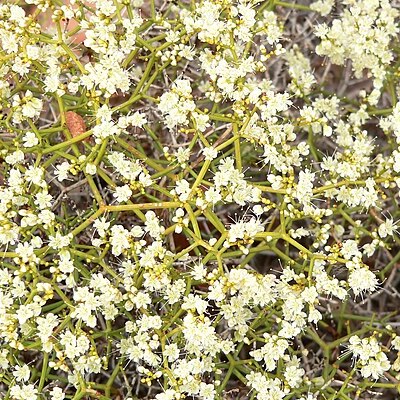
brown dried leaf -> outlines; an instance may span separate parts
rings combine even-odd
[[[68,129],[73,137],[75,137],[82,134],[86,132],[87,128],[84,120],[80,115],[72,111],[69,111],[65,113],[66,123]]]

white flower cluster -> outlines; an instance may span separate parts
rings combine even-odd
[[[108,159],[115,170],[124,180],[127,183],[132,187],[139,185],[138,187],[142,187],[142,188],[150,186],[153,182],[149,174],[143,167],[138,160],[133,161],[127,158],[124,153],[118,152],[113,152],[108,155]]]
[[[34,97],[32,92],[28,89],[25,94],[22,98],[18,95],[14,95],[12,105],[13,109],[13,123],[19,123],[27,119],[34,119],[39,116],[43,106],[43,102],[38,98]]]
[[[382,374],[390,368],[390,362],[379,344],[377,338],[373,336],[361,339],[359,336],[355,335],[349,339],[349,351],[353,353],[353,357],[357,358],[362,376],[366,378],[378,379]]]
[[[350,0],[344,2],[345,8],[338,19],[334,19],[331,25],[322,24],[316,28],[316,35],[321,39],[321,43],[316,47],[316,51],[320,56],[328,55],[334,64],[343,64],[347,59],[351,60],[353,69],[356,77],[361,77],[363,70],[369,69],[374,80],[374,87],[378,90],[382,88],[387,72],[387,68],[394,56],[390,49],[390,43],[399,30],[396,22],[399,12],[388,0],[370,0],[366,2],[362,0],[356,1]]]
[[[157,400],[201,399],[214,400],[248,396],[259,399],[369,398],[371,388],[382,394],[397,388],[400,368],[400,342],[393,314],[376,312],[372,294],[384,293],[388,311],[396,308],[395,295],[388,288],[397,280],[400,170],[400,115],[397,35],[399,13],[395,3],[388,0],[317,0],[309,6],[300,2],[244,0],[209,0],[179,2],[90,0],[28,0],[24,6],[15,1],[0,5],[0,162],[0,398],[20,400],[51,400],[145,396]],[[327,22],[300,30],[298,11]],[[348,354],[336,358],[341,345],[348,342]]]
[[[224,246],[228,248],[233,245],[240,243],[239,247],[243,252],[244,254],[248,254],[248,250],[243,245],[248,243],[252,244],[257,233],[265,231],[262,224],[253,217],[249,221],[245,222],[243,221],[233,224],[229,227],[227,239],[224,243]]]
[[[198,129],[203,132],[207,128],[209,117],[206,115],[196,111],[196,105],[193,99],[190,81],[186,79],[178,79],[173,83],[171,91],[163,94],[160,98],[158,106],[159,109],[166,118],[166,125],[170,130],[180,125],[187,126],[191,117],[193,119]]]
[[[310,94],[312,88],[316,81],[311,69],[310,61],[299,50],[297,44],[293,48],[285,53],[285,58],[289,66],[289,73],[292,80],[289,86],[289,90],[297,96],[305,96]]]
[[[205,192],[204,199],[200,198],[196,201],[198,206],[203,207],[207,204],[216,204],[221,201],[224,201],[229,203],[233,202],[242,206],[249,202],[254,203],[260,201],[261,190],[248,183],[244,178],[244,174],[235,168],[234,164],[235,162],[233,158],[228,158],[219,162],[218,170],[215,174],[213,181],[214,185]]]

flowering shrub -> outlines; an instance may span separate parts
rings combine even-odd
[[[68,399],[226,399],[295,400],[395,398],[400,386],[400,334],[398,328],[399,195],[400,177],[399,2],[386,0],[326,0],[298,2],[243,0],[159,1],[69,0],[11,0],[0,5],[1,78],[0,83],[0,127],[0,398],[5,400]]]

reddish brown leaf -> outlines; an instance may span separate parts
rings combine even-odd
[[[82,134],[86,132],[87,128],[84,120],[80,115],[72,111],[69,111],[65,113],[66,123],[68,129],[73,137],[75,137]]]

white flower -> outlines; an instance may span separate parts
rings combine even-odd
[[[191,273],[192,277],[196,280],[200,280],[201,281],[207,274],[207,270],[202,263],[199,263],[194,265],[193,270]]]
[[[250,221],[246,222],[243,221],[233,224],[229,227],[227,239],[224,243],[224,247],[229,247],[237,242],[244,241],[244,243],[250,242],[255,237],[258,232],[263,232],[264,228],[259,220],[253,217]],[[241,247],[242,252],[247,255],[248,249]]]
[[[183,218],[185,214],[185,211],[181,208],[177,208],[179,209],[176,209],[175,215],[172,219],[172,222],[174,222],[177,224],[175,228],[175,232],[177,233],[181,233],[183,229],[183,227],[187,227],[189,223],[189,218]]]
[[[362,254],[358,249],[358,245],[357,241],[350,239],[346,240],[345,239],[342,243],[341,252],[344,258],[350,260],[354,257],[356,257],[360,258]]]
[[[70,243],[73,237],[71,233],[67,235],[64,236],[60,234],[62,233],[56,232],[55,236],[49,236],[49,246],[54,249],[61,249],[68,246]]]
[[[10,154],[5,157],[5,161],[7,164],[14,165],[20,163],[24,161],[24,153],[20,150],[16,150],[16,151]]]
[[[366,267],[358,267],[351,271],[349,275],[348,282],[350,287],[353,291],[356,297],[364,292],[371,292],[375,291],[379,284],[378,280],[375,274]]]
[[[24,147],[32,147],[38,145],[39,141],[34,132],[28,131],[24,136],[22,139],[24,143],[23,142]]]
[[[22,367],[18,365],[16,365],[14,370],[13,373],[14,376],[18,382],[26,382],[29,380],[30,374],[30,370],[28,365],[24,364]]]
[[[62,390],[62,389],[58,387],[54,387],[50,392],[51,400],[63,400],[65,399],[65,395]]]
[[[371,377],[374,379],[378,379],[385,371],[389,370],[391,365],[386,355],[382,350],[375,336],[368,337],[361,339],[359,336],[355,335],[349,339],[349,344],[348,348],[355,358],[359,358],[361,366],[361,375],[365,378]]]
[[[369,69],[372,73],[375,88],[380,89],[386,76],[387,66],[393,59],[393,54],[390,48],[391,39],[395,36],[399,29],[395,21],[400,12],[392,6],[390,1],[375,1],[353,0],[348,3],[339,18],[333,20],[331,27],[324,30],[321,42],[316,48],[316,53],[321,56],[328,55],[334,64],[343,65],[346,59],[351,59],[356,78],[361,78],[364,69]],[[314,7],[324,13],[328,11],[331,1],[326,0],[314,3]]]
[[[37,400],[38,398],[37,393],[38,395],[38,389],[35,388],[33,384],[28,384],[30,385],[20,385],[22,386],[16,385],[12,386],[10,391],[10,395],[13,400]]]
[[[191,152],[190,148],[183,149],[185,148],[180,147],[177,151],[175,155],[179,164],[183,167],[181,168],[185,168],[187,164],[186,164],[190,157],[190,152]]]
[[[119,225],[115,225],[111,228],[110,243],[112,247],[112,254],[116,256],[119,256],[124,250],[129,248],[130,244],[129,240],[130,234],[123,226]]]
[[[57,165],[56,170],[55,168],[54,174],[57,178],[57,180],[61,182],[66,179],[68,178],[68,176],[69,170],[71,166],[69,163],[69,162],[66,161],[61,164]]]
[[[37,257],[34,254],[34,247],[30,245],[31,244],[24,242],[26,243],[19,243],[16,248],[15,251],[19,256],[23,262],[27,263],[28,262],[33,262],[37,261]]]
[[[29,182],[40,186],[43,182],[44,169],[40,167],[30,166],[29,166],[27,170],[25,172],[25,179]]]
[[[191,94],[192,91],[189,80],[183,79],[178,79],[173,83],[171,91],[163,94],[160,98],[158,106],[159,109],[165,117],[166,121],[166,125],[170,130],[179,125],[187,125],[189,122],[189,114],[194,111],[196,107]],[[199,129],[205,126],[207,121],[202,119],[198,114],[197,117],[200,125]]]
[[[271,335],[268,333],[264,333],[265,343],[261,348],[251,351],[250,354],[257,361],[264,360],[266,371],[272,371],[276,368],[278,360],[284,357],[286,351],[289,346],[289,343],[286,339],[280,338],[276,335]]]
[[[208,302],[206,300],[200,299],[202,298],[196,295],[190,294],[189,295],[184,297],[183,302],[181,306],[182,309],[187,310],[196,310],[199,315],[200,315],[204,314],[208,306]]]
[[[205,114],[201,114],[195,111],[194,110],[191,114],[194,119],[196,123],[196,126],[199,131],[203,132],[207,129],[206,128],[210,126],[209,120],[209,116]]]
[[[41,209],[50,208],[52,205],[52,196],[46,191],[41,191],[36,194],[34,203]]]
[[[123,185],[125,186],[118,186],[115,188],[115,192],[113,195],[119,203],[128,201],[132,194],[132,191],[128,185]]]
[[[287,380],[288,384],[291,388],[298,388],[301,383],[303,379],[305,372],[305,370],[299,366],[299,361],[296,356],[293,359],[286,363],[286,368],[284,374],[285,379]]]
[[[85,172],[90,175],[95,175],[97,171],[97,168],[95,164],[91,163],[87,163],[87,165],[85,167]]]
[[[9,353],[9,350],[5,349],[2,349],[0,352],[0,368],[4,370],[8,368],[10,363],[7,357]]]
[[[388,236],[393,236],[393,234],[396,230],[397,229],[397,225],[394,223],[393,219],[385,219],[387,220],[383,223],[379,225],[378,229],[378,233],[381,238],[384,238]]]
[[[200,385],[200,390],[199,394],[203,400],[214,400],[216,395],[216,391],[214,385],[212,384],[208,384],[204,382],[201,382]]]
[[[142,128],[144,124],[148,123],[146,117],[142,114],[138,112],[136,112],[131,116],[129,118],[129,123],[133,126]]]
[[[34,118],[39,115],[42,109],[43,104],[41,100],[37,98],[33,97],[33,96],[32,92],[28,90],[25,95],[25,104],[22,105],[22,115],[25,117],[33,119]]]
[[[105,217],[101,217],[97,219],[96,219],[93,224],[98,233],[100,237],[104,237],[110,226],[110,222],[107,222],[106,218]]]
[[[312,3],[310,6],[311,9],[321,14],[321,16],[327,16],[331,11],[336,1],[332,0],[320,0]]]
[[[361,367],[361,373],[364,378],[368,378],[371,376],[373,380],[378,380],[382,376],[384,372],[390,370],[391,364],[386,355],[386,354],[381,351],[375,356],[376,357],[369,360],[367,364]]]
[[[148,211],[145,215],[146,219],[145,226],[146,227],[145,231],[149,233],[151,237],[152,237],[157,240],[160,239],[161,235],[164,233],[165,229],[160,223],[160,222],[154,211]]]
[[[184,179],[177,181],[176,184],[174,191],[178,196],[179,200],[184,201],[188,200],[191,189],[190,190],[190,185],[188,181]]]
[[[215,148],[211,147],[206,147],[204,148],[203,148],[202,152],[205,157],[206,160],[211,161],[218,157],[218,152]]]
[[[157,400],[176,400],[178,395],[180,398],[181,394],[172,389],[168,389],[163,392],[156,395],[155,398]]]
[[[93,129],[93,134],[96,138],[96,143],[101,143],[103,139],[112,136],[116,136],[120,134],[121,132],[121,128],[112,121],[105,120],[103,119],[101,123],[97,124]]]
[[[165,350],[163,351],[163,355],[168,358],[168,362],[172,362],[178,359],[179,357],[180,352],[178,347],[176,343],[171,343],[173,344],[168,344],[165,346]]]

